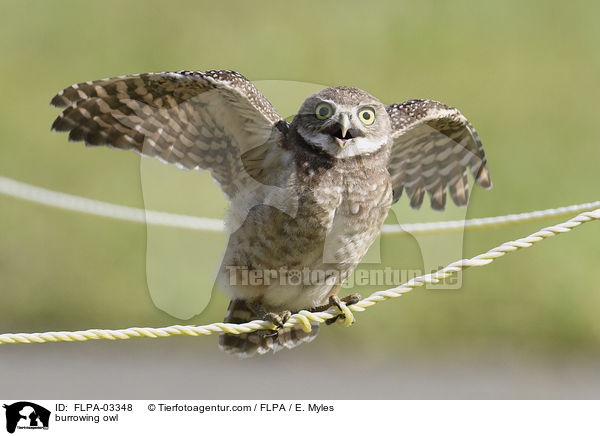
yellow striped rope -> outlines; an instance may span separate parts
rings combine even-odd
[[[582,213],[571,219],[560,224],[544,228],[526,237],[504,243],[484,253],[471,258],[456,261],[433,273],[417,277],[399,286],[386,290],[375,292],[368,297],[350,306],[342,305],[342,311],[345,316],[344,324],[348,327],[354,320],[352,312],[361,312],[378,302],[398,297],[416,288],[428,283],[436,283],[466,268],[486,265],[508,253],[527,248],[540,241],[559,234],[568,232],[584,223],[600,219],[600,208],[592,211]],[[224,332],[235,334],[245,333],[263,329],[272,329],[276,327],[269,322],[257,320],[242,324],[215,323],[202,326],[184,326],[176,325],[162,328],[134,327],[126,329],[114,330],[93,329],[84,331],[60,332],[0,334],[0,344],[11,343],[32,343],[66,341],[84,341],[94,339],[128,339],[138,337],[146,337],[153,338],[180,335],[198,336]],[[310,322],[317,322],[321,323],[340,314],[338,308],[331,308],[326,311],[314,313],[304,310],[291,316],[283,327],[290,327],[299,325],[306,330],[311,330]]]

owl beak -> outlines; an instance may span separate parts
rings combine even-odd
[[[334,138],[336,143],[341,149],[345,147],[349,141],[356,137],[363,136],[362,132],[357,129],[352,127],[349,114],[347,113],[340,113],[336,119],[334,124],[328,127],[325,133],[329,134]]]
[[[350,121],[347,113],[341,113],[341,118],[339,122],[341,130],[342,136],[343,137],[345,137],[350,127]]]
[[[350,127],[350,122],[348,114],[342,113],[338,120],[336,129],[337,131],[335,135],[336,137],[336,143],[342,150],[345,146],[347,141],[346,136]]]

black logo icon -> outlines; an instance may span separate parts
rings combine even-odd
[[[43,407],[31,402],[22,401],[7,405],[2,405],[6,410],[6,428],[9,433],[14,433],[16,428],[23,429],[48,429],[51,412]]]

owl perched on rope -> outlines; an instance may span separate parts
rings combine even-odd
[[[220,335],[219,344],[225,351],[245,357],[294,346],[314,339],[319,329],[316,323],[309,333],[298,327],[282,328],[290,314],[303,309],[320,311],[331,305],[356,302],[360,296],[354,294],[340,300],[337,295],[345,279],[354,270],[378,235],[391,205],[406,191],[412,208],[419,208],[428,192],[432,209],[441,210],[445,207],[447,190],[455,204],[466,207],[469,198],[467,168],[481,187],[492,187],[483,146],[474,128],[457,109],[432,100],[412,100],[386,106],[362,89],[341,86],[324,89],[306,98],[291,124],[284,120],[252,83],[235,71],[212,70],[138,74],[76,84],[58,92],[50,104],[65,108],[51,127],[58,131],[68,131],[70,140],[131,150],[186,169],[207,169],[232,204],[228,216],[229,241],[218,275],[218,284],[232,298],[224,322],[241,323],[258,318],[272,322],[276,330]]]

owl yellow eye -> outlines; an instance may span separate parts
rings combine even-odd
[[[322,102],[317,105],[315,110],[315,114],[316,118],[320,120],[324,120],[330,118],[333,114],[333,109],[331,105],[327,103]]]
[[[374,124],[373,123],[375,119],[375,113],[373,109],[371,108],[364,108],[360,110],[358,114],[359,118],[363,124],[368,125]]]

